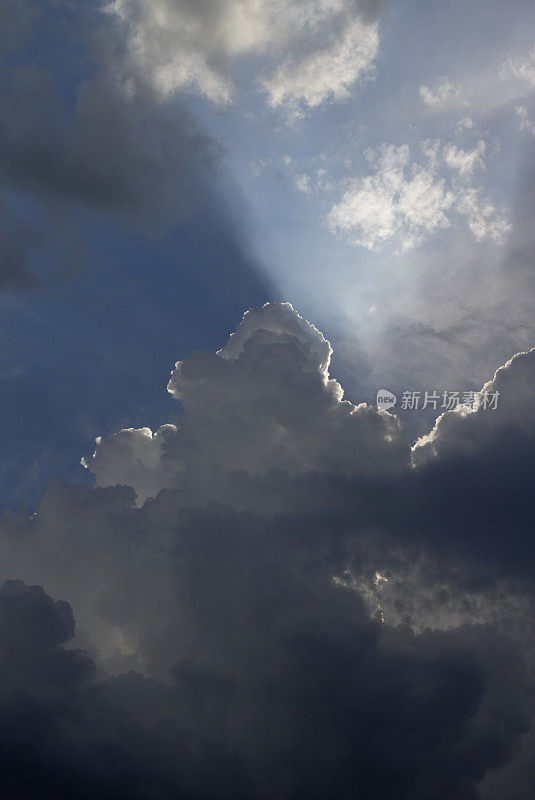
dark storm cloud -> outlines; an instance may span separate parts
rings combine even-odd
[[[515,356],[485,388],[501,392],[498,410],[446,414],[412,454],[397,420],[383,411],[344,402],[339,384],[328,376],[330,344],[288,305],[269,304],[248,313],[236,333],[218,354],[197,354],[176,365],[168,388],[185,406],[181,428],[126,430],[100,444],[90,464],[102,484],[131,482],[142,496],[158,494],[139,508],[132,487],[74,488],[55,484],[45,493],[34,516],[8,514],[1,520],[1,576],[42,585],[53,598],[72,604],[78,630],[71,644],[92,656],[65,648],[74,628],[70,611],[37,588],[8,582],[0,595],[7,653],[3,781],[14,797],[236,798],[463,800],[492,796],[477,788],[507,764],[513,770],[533,717],[532,647],[533,631],[532,459],[535,447],[533,397],[535,351]]]
[[[121,30],[92,3],[75,8],[64,3],[39,9],[29,4],[15,14],[9,8],[4,10],[12,32],[12,44],[19,45],[0,66],[0,166],[4,191],[16,194],[19,206],[31,205],[35,227],[48,245],[56,234],[62,246],[66,232],[50,228],[49,219],[51,208],[58,215],[68,215],[75,227],[87,219],[88,213],[111,214],[146,231],[157,230],[191,211],[199,197],[200,175],[208,172],[219,155],[219,148],[206,136],[198,132],[189,114],[177,104],[160,103],[138,74],[124,71],[121,59]],[[1,279],[4,286],[27,286],[34,262],[21,219],[13,222],[4,216],[8,234],[3,233]],[[32,25],[40,14],[40,22]]]
[[[156,104],[144,87],[132,87],[132,98],[111,76],[101,75],[80,84],[77,89],[77,101],[73,116],[60,106],[50,74],[32,67],[3,68],[1,79],[2,102],[5,112],[0,133],[1,140],[0,163],[6,184],[35,193],[42,198],[81,203],[101,211],[143,212],[156,219],[191,209],[194,189],[190,179],[192,165],[196,157],[208,159],[210,141],[195,133],[187,115]]]
[[[64,645],[72,636],[74,625],[69,604],[52,600],[41,588],[10,580],[0,590],[1,669],[3,692],[1,708],[3,764],[1,780],[3,793],[11,798],[126,798],[169,797],[178,791],[193,793],[200,785],[203,796],[225,796],[217,790],[216,776],[222,781],[233,777],[232,756],[226,769],[216,764],[208,743],[192,742],[180,710],[181,700],[180,685],[167,687],[132,673],[107,682],[97,682],[93,660],[79,650],[66,649]],[[225,749],[222,745],[217,756],[222,757]]]
[[[337,587],[312,565],[289,566],[289,551],[256,536],[251,521],[217,513],[205,514],[197,536],[179,535],[174,563],[178,614],[196,656],[179,660],[166,683],[131,673],[104,680],[96,678],[92,660],[80,651],[63,647],[73,631],[69,605],[51,600],[41,588],[13,580],[3,585],[0,597],[4,699],[1,709],[3,755],[2,784],[9,797],[166,798],[178,796],[209,798],[292,798],[359,797],[441,798],[470,797],[473,786],[488,770],[508,759],[527,723],[521,706],[522,664],[507,643],[487,630],[474,628],[453,633],[430,633],[417,637],[407,629],[395,631],[368,620],[356,595]],[[506,645],[510,683],[499,679]],[[488,723],[492,724],[492,743],[488,743]]]

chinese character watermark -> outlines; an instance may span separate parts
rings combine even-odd
[[[461,405],[474,410],[480,409],[485,410],[497,410],[499,391],[486,391],[482,392],[468,391],[463,392],[455,391],[444,391],[440,393],[436,391],[419,391],[407,390],[402,393],[400,406],[401,410],[414,410],[430,408],[434,410],[447,411],[455,410]],[[376,406],[383,411],[394,407],[398,400],[394,393],[386,389],[382,389],[377,392]]]

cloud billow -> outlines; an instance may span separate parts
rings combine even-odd
[[[33,516],[9,513],[1,520],[0,603],[1,667],[6,694],[2,706],[2,781],[11,797],[299,798],[486,798],[477,787],[507,764],[514,765],[532,716],[531,657],[533,589],[530,476],[521,470],[533,453],[533,351],[515,356],[485,388],[501,392],[497,411],[448,412],[412,451],[400,422],[392,414],[344,400],[340,384],[329,376],[331,349],[327,340],[288,304],[270,304],[248,312],[226,346],[217,353],[194,354],[174,368],[168,390],[185,406],[181,426],[125,431],[99,442],[96,454],[86,461],[102,486],[93,489],[52,484]]]

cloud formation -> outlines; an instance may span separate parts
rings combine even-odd
[[[185,413],[181,427],[165,425],[153,435],[149,429],[124,430],[107,440],[98,439],[96,453],[83,463],[94,472],[99,485],[128,484],[135,488],[140,503],[163,488],[181,488],[186,503],[233,499],[234,505],[250,504],[250,488],[243,476],[251,475],[268,483],[282,474],[293,479],[312,473],[350,477],[396,473],[407,461],[409,450],[398,419],[365,404],[357,406],[343,399],[343,389],[328,373],[332,349],[320,332],[296,313],[290,304],[272,304],[248,312],[226,346],[215,354],[197,353],[175,366],[167,390],[182,403]],[[270,502],[278,506],[285,498],[266,484]],[[258,507],[258,497],[252,502]]]
[[[134,65],[149,76],[156,90],[164,96],[183,90],[195,92],[217,104],[227,105],[231,100],[236,88],[235,67],[246,57],[253,61],[255,74],[268,95],[270,106],[281,106],[313,108],[328,100],[346,98],[357,80],[369,71],[378,50],[378,34],[374,4],[352,0],[323,0],[313,3],[296,0],[282,3],[269,0],[232,0],[192,3],[185,0],[114,0],[107,8],[122,20],[128,31],[129,51]]]
[[[185,407],[180,426],[125,431],[98,442],[96,454],[86,462],[102,485],[94,490],[52,485],[34,515],[10,514],[1,519],[0,604],[1,665],[7,700],[1,707],[4,782],[13,797],[38,795],[137,798],[312,798],[476,798],[481,781],[515,759],[533,712],[530,680],[533,590],[531,472],[521,470],[535,452],[534,406],[535,350],[515,356],[481,389],[500,391],[498,409],[443,414],[432,433],[411,450],[399,420],[386,412],[345,401],[339,383],[328,375],[332,348],[322,334],[286,304],[270,304],[247,313],[227,344],[217,353],[198,353],[175,365],[168,389]]]
[[[527,56],[511,55],[504,63],[502,69],[502,78],[513,77],[526,83],[531,87],[535,87],[535,45]]]
[[[439,455],[469,453],[477,452],[482,446],[489,447],[497,437],[507,438],[510,427],[530,440],[535,436],[535,421],[529,412],[535,391],[535,347],[529,351],[517,354],[504,365],[497,370],[492,380],[485,383],[480,392],[476,393],[473,409],[463,404],[451,411],[447,411],[438,418],[432,431],[418,440],[413,447],[417,461]],[[496,393],[500,401],[490,413],[486,413],[484,394],[490,395]]]
[[[508,221],[473,178],[474,172],[484,169],[485,142],[480,139],[471,151],[438,140],[421,142],[423,162],[412,160],[409,145],[384,145],[378,150],[369,150],[364,154],[373,172],[363,177],[351,179],[340,200],[332,206],[326,218],[326,222],[330,230],[344,237],[351,244],[377,251],[390,242],[397,253],[411,250],[439,231],[450,227],[455,222],[464,222],[477,240],[488,238],[500,243],[510,228]]]
[[[368,74],[378,50],[379,38],[376,24],[364,23],[359,18],[351,22],[339,38],[334,40],[330,46],[321,48],[299,60],[287,61],[277,68],[272,75],[262,80],[262,84],[269,94],[269,104],[274,107],[288,105],[293,108],[300,103],[310,108],[315,108],[327,100],[342,100],[348,98],[354,85],[361,76]]]

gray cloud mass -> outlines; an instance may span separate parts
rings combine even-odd
[[[221,149],[210,137],[200,132],[191,115],[179,103],[167,104],[158,100],[141,73],[126,68],[122,55],[123,44],[120,26],[112,24],[99,3],[88,3],[75,11],[69,3],[23,4],[16,12],[9,2],[0,8],[10,48],[5,47],[5,59],[0,61],[0,152],[1,192],[16,201],[1,203],[0,288],[22,288],[39,283],[39,274],[50,275],[73,231],[81,230],[88,221],[103,215],[147,233],[158,232],[191,212],[200,200],[202,180],[221,156]],[[40,40],[42,19],[57,16],[53,43],[54,58],[47,57],[46,48]],[[67,254],[68,270],[73,271],[84,261],[83,246]],[[67,91],[62,66],[52,66],[61,58],[69,67],[74,85]],[[32,211],[31,235],[27,235],[24,205]],[[68,223],[57,224],[58,217],[68,219]],[[43,254],[36,262],[34,250]],[[16,207],[18,218],[10,222]]]
[[[0,599],[3,783],[9,798],[318,798],[437,800],[493,798],[493,776],[522,759],[533,714],[533,493],[529,469],[534,450],[533,401],[535,350],[514,356],[485,388],[501,391],[498,410],[448,412],[413,450],[396,416],[344,400],[340,384],[329,376],[331,349],[327,339],[288,305],[271,303],[247,313],[234,335],[218,353],[195,353],[174,367],[168,389],[185,407],[181,423],[157,431],[127,429],[98,443],[96,454],[85,461],[101,485],[93,489],[52,484],[33,516],[12,512],[1,519]]]

